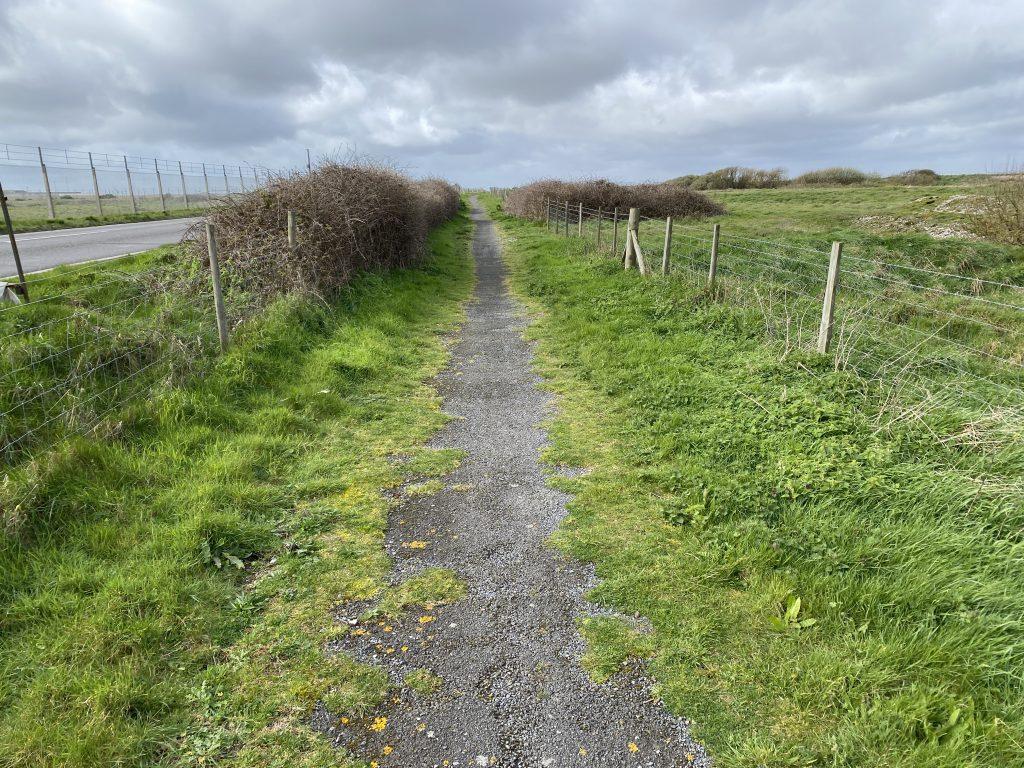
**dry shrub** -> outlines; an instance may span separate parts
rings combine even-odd
[[[1004,175],[998,179],[971,218],[972,228],[977,234],[986,239],[1011,245],[1024,246],[1024,172]]]
[[[871,178],[868,174],[853,168],[843,167],[833,167],[807,172],[795,178],[793,183],[808,185],[848,185],[862,183]]]
[[[390,168],[366,163],[344,164],[328,161],[309,172],[279,176],[262,188],[222,202],[207,217],[214,227],[226,285],[261,299],[293,290],[328,295],[345,285],[360,271],[407,266],[423,256],[429,229],[453,216],[459,208],[459,189],[439,179],[415,181]],[[185,236],[192,256],[203,264],[207,262],[206,228],[200,223],[191,228]],[[292,253],[287,242],[287,211],[295,214],[298,247]]]
[[[912,169],[890,177],[891,182],[902,185],[919,186],[933,185],[939,183],[940,177],[938,173],[930,169]]]
[[[787,182],[786,174],[783,168],[768,169],[770,170],[731,166],[710,172],[694,178],[688,184],[691,188],[701,190],[778,188]]]
[[[689,216],[698,217],[719,215],[725,212],[724,207],[704,195],[672,182],[621,185],[603,179],[570,181],[544,179],[510,190],[505,198],[504,209],[511,214],[524,218],[541,219],[545,218],[545,201],[550,200],[575,205],[582,202],[585,207],[610,211],[616,207],[623,211],[636,206],[644,216]]]

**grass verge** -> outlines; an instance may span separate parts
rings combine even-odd
[[[24,218],[12,209],[12,215],[15,234],[21,233],[117,224],[154,221],[201,216],[205,208],[193,207],[195,208],[171,210],[165,213],[161,211],[145,211],[137,213],[115,213],[100,215],[87,215],[59,216],[53,219],[44,218]],[[8,228],[0,221],[0,233],[6,235]]]
[[[387,688],[379,673],[324,650],[338,630],[330,611],[339,601],[372,597],[382,590],[390,567],[381,547],[388,504],[380,489],[398,485],[410,472],[425,477],[449,471],[455,456],[419,447],[445,421],[428,381],[447,357],[442,336],[453,329],[471,289],[470,221],[462,214],[430,235],[431,258],[417,268],[361,276],[330,305],[293,298],[279,300],[237,336],[232,350],[189,387],[155,389],[148,402],[131,407],[120,428],[97,439],[67,437],[36,459],[33,472],[8,473],[1,498],[22,500],[17,533],[0,542],[0,766],[152,766],[157,765],[317,766],[347,763],[307,726],[317,700],[340,712],[370,706]],[[395,604],[407,604],[426,588],[395,589]]]
[[[534,309],[539,368],[562,405],[550,428],[549,461],[592,468],[588,476],[556,482],[577,495],[553,541],[564,551],[595,564],[600,581],[591,598],[622,613],[646,615],[654,630],[639,638],[622,625],[585,624],[590,670],[600,679],[627,655],[645,656],[669,709],[692,718],[719,766],[843,765],[848,766],[1021,766],[1024,725],[1022,629],[1024,573],[1020,533],[1024,519],[1024,451],[1013,442],[980,446],[944,445],[912,423],[876,430],[877,402],[864,383],[813,354],[790,352],[764,335],[762,312],[755,308],[719,304],[680,281],[624,273],[617,261],[583,251],[580,240],[557,239],[540,226],[505,216],[487,199],[504,237],[514,291]]]

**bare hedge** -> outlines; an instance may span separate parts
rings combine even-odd
[[[224,201],[206,217],[214,226],[225,283],[259,298],[298,290],[327,296],[347,284],[359,271],[409,266],[424,255],[428,230],[457,214],[460,200],[458,188],[440,179],[415,181],[392,169],[364,163],[347,165],[328,161],[308,173],[295,173],[278,177],[264,187]],[[203,223],[192,226],[185,238],[192,257],[204,265],[207,261],[207,243]],[[299,245],[292,253],[287,242],[287,211],[294,211]]]
[[[550,200],[575,205],[582,202],[585,207],[610,211],[617,207],[624,212],[631,207],[637,207],[642,215],[657,216],[703,217],[723,214],[726,210],[723,206],[704,195],[672,182],[621,185],[603,179],[593,180],[565,181],[554,179],[543,179],[509,191],[504,202],[504,210],[516,216],[538,220],[545,218],[545,201]]]

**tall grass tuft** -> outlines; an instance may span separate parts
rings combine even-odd
[[[853,168],[845,167],[831,167],[823,169],[810,171],[800,175],[793,180],[794,184],[813,185],[823,185],[840,186],[863,183],[873,177],[868,174]]]

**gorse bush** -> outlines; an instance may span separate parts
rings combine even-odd
[[[899,184],[913,186],[931,185],[936,184],[940,181],[940,177],[938,173],[930,169],[912,169],[890,177],[890,181]]]
[[[777,188],[787,183],[786,173],[781,167],[770,170],[731,166],[690,178],[687,184],[690,188],[700,190]]]
[[[686,216],[699,217],[719,215],[725,212],[724,207],[704,195],[672,182],[621,185],[603,179],[571,181],[544,179],[512,190],[505,196],[504,209],[516,216],[539,220],[545,218],[545,200],[574,205],[581,203],[586,207],[610,211],[617,207],[624,213],[631,207],[637,207],[644,216]]]
[[[214,226],[227,288],[239,289],[252,296],[264,298],[291,291],[331,294],[347,284],[359,271],[406,266],[418,260],[424,253],[428,230],[455,215],[460,205],[458,188],[437,178],[416,182],[390,168],[365,163],[351,164],[327,162],[307,173],[294,173],[273,179],[266,187],[227,201],[210,212],[208,219]],[[207,244],[204,226],[198,224],[189,232],[190,251],[196,260],[206,263]],[[298,246],[289,250],[287,238],[287,211],[294,211]]]
[[[812,185],[847,185],[863,183],[871,177],[867,174],[854,168],[842,167],[831,167],[807,172],[795,178],[793,182],[797,184]]]

